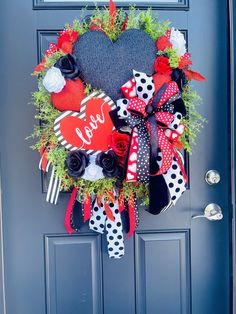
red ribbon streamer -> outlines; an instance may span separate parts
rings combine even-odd
[[[43,155],[45,148],[43,144],[40,148],[40,151],[39,152],[41,157]]]
[[[135,218],[135,205],[134,196],[133,193],[129,200],[128,205],[129,221],[130,229],[129,227],[128,237],[131,237],[135,230],[136,221]]]
[[[84,222],[85,222],[90,219],[91,213],[91,199],[89,193],[88,195],[87,193],[86,198],[84,201]]]
[[[76,188],[75,186],[71,194],[66,211],[64,222],[65,227],[67,231],[69,234],[73,233],[74,230],[73,229],[71,226],[70,219],[71,219],[71,215],[73,207],[78,190],[77,186]]]
[[[125,209],[124,197],[123,193],[123,189],[121,189],[119,195],[118,201],[119,211],[120,213],[124,211]]]
[[[105,210],[107,216],[110,220],[115,221],[115,219],[111,210],[109,206],[106,202],[104,202],[104,206]]]
[[[128,17],[126,17],[123,24],[121,28],[121,30],[123,33],[126,29],[128,24]]]
[[[113,193],[114,192],[109,192],[107,193],[110,201],[114,203],[115,201],[115,197]]]
[[[42,171],[45,172],[47,167],[48,161],[47,155],[49,150],[48,146],[44,151],[43,153],[41,167]]]
[[[100,195],[98,196],[97,197],[97,203],[99,208],[101,208],[102,196]]]
[[[114,25],[116,18],[116,6],[114,2],[112,1],[114,0],[110,0],[109,7],[109,12],[110,18],[109,25],[111,29]]]

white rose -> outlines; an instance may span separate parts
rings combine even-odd
[[[170,41],[173,47],[174,48],[175,48],[179,56],[183,56],[186,52],[186,42],[183,35],[179,30],[175,30],[173,27],[171,30],[170,37]]]
[[[47,72],[43,80],[43,84],[47,91],[48,90],[51,94],[52,92],[56,93],[59,93],[64,87],[66,83],[65,79],[62,74],[59,68],[53,67],[51,67]]]
[[[102,170],[103,170],[100,166],[96,165],[92,155],[90,158],[90,164],[85,168],[85,172],[83,176],[81,177],[85,180],[93,181],[97,181],[99,179],[104,178],[104,176]]]

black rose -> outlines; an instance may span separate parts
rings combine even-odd
[[[114,152],[110,150],[106,153],[102,152],[101,153],[97,155],[96,162],[97,165],[103,168],[103,173],[105,177],[109,178],[117,176],[119,173],[119,165],[118,158]]]
[[[60,69],[60,70],[62,74],[65,78],[72,79],[76,78],[79,74],[79,72],[78,68],[76,64],[76,61],[74,56],[70,54],[67,54],[59,59],[55,64],[54,66]]]
[[[83,176],[86,167],[88,166],[89,162],[89,158],[87,154],[83,151],[76,150],[78,151],[74,151],[70,152],[65,162],[66,168],[68,169],[68,173],[71,177],[76,178]]]

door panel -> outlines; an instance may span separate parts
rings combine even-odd
[[[125,257],[119,260],[112,259],[112,263],[107,254],[107,242],[104,236],[103,243],[103,278],[104,300],[104,313],[123,313],[132,314],[136,313],[135,292],[135,281],[134,258],[134,239],[129,239],[125,244]],[[132,254],[128,253],[132,251]]]
[[[184,30],[195,69],[207,76],[207,82],[203,84],[196,83],[194,86],[204,99],[200,111],[208,121],[200,135],[189,161],[190,187],[174,207],[158,216],[153,216],[140,208],[140,225],[134,237],[125,240],[126,255],[120,260],[109,260],[106,250],[106,238],[88,230],[88,226],[84,225],[79,235],[68,236],[63,225],[64,215],[68,200],[68,193],[61,194],[58,206],[53,206],[45,202],[46,179],[41,185],[41,175],[38,169],[39,155],[29,150],[30,143],[23,139],[32,132],[35,112],[33,106],[29,105],[31,92],[36,89],[36,81],[30,75],[41,55],[51,41],[55,40],[55,32],[61,29],[65,23],[81,16],[80,9],[53,10],[32,10],[32,0],[16,1],[2,0],[1,7],[2,48],[0,52],[2,65],[1,70],[1,103],[0,126],[3,227],[6,302],[7,314],[95,314],[116,314],[120,313],[133,314],[212,314],[230,314],[230,240],[229,169],[228,157],[229,141],[228,135],[229,125],[228,117],[229,109],[228,97],[227,6],[225,1],[215,0],[191,0],[189,11],[169,10],[154,11],[161,20],[170,19],[175,27]],[[223,208],[224,220],[213,222],[202,219],[191,220],[192,215],[202,213],[206,205],[212,202],[219,204]],[[205,171],[216,168],[221,174],[221,182],[215,186],[208,186],[204,180]]]
[[[166,232],[155,232],[146,233],[140,232],[136,233],[136,251],[135,268],[136,272],[137,314],[148,313],[152,314],[157,313],[166,313],[185,314],[190,312],[190,263],[189,258],[190,254],[189,235],[188,231],[170,231]]]
[[[48,314],[62,314],[66,313],[75,314],[80,312],[97,314],[102,312],[102,277],[100,235],[84,235],[79,237],[67,236],[45,236],[45,255],[46,277],[47,312]]]

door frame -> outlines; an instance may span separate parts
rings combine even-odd
[[[233,39],[236,35],[236,19],[234,19],[234,12],[236,9],[236,0],[228,0],[228,27],[229,33],[228,37],[229,47],[229,67],[230,91],[230,148],[230,163],[231,167],[230,171],[231,183],[231,205],[232,209],[231,222],[232,246],[231,250],[232,256],[232,265],[231,269],[232,273],[231,286],[232,290],[231,294],[232,300],[232,313],[236,313],[236,203],[236,171],[235,167],[236,155],[236,142],[235,144],[236,136],[235,134],[236,130],[235,126],[236,116],[236,111],[234,108],[235,103],[236,75],[235,67],[236,65],[234,59],[236,55],[236,41]]]
[[[230,169],[229,173],[230,177],[230,192],[231,214],[230,229],[232,241],[231,242],[231,272],[232,270],[231,279],[231,305],[232,313],[236,313],[236,167],[236,142],[235,144],[236,136],[235,132],[236,130],[236,111],[234,108],[236,84],[236,62],[234,62],[234,57],[236,57],[236,19],[234,19],[234,10],[236,14],[236,0],[227,0],[228,6],[228,35],[229,77],[230,84],[229,88],[230,112],[230,133],[229,143],[230,151]],[[1,162],[0,165],[0,314],[7,314],[6,305],[5,285],[4,270],[4,256],[3,233],[3,214],[2,197],[3,191],[1,183]],[[0,162],[1,160],[1,154],[0,156]]]
[[[2,226],[3,222],[2,215],[3,215],[2,196],[3,192],[2,190],[2,186],[1,181],[2,183],[1,176],[1,154],[0,157],[0,314],[6,314],[6,304],[5,287],[4,268],[4,261],[3,242],[3,230]]]

